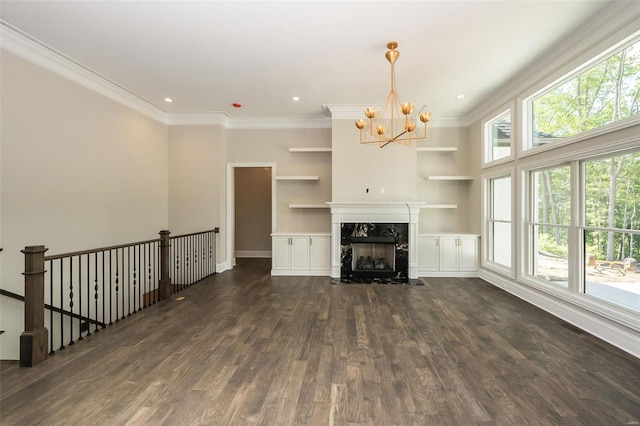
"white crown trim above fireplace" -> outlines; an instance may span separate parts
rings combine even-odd
[[[328,202],[331,212],[331,278],[340,279],[341,229],[341,223],[407,223],[409,227],[409,279],[418,279],[418,222],[420,210],[427,203],[421,202]]]

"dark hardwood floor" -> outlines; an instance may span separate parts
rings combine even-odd
[[[4,425],[241,425],[250,424],[275,425],[474,425],[631,425],[640,423],[640,360],[615,348],[478,279],[424,279],[425,286],[335,285],[326,277],[271,277],[266,260],[241,260],[236,269],[212,277],[178,294],[185,297],[151,307],[58,353],[34,369],[6,368],[1,373],[0,424]]]

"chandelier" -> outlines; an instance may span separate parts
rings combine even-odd
[[[416,133],[416,122],[412,121],[410,117],[415,106],[410,103],[401,103],[397,96],[395,89],[395,72],[394,65],[400,53],[396,50],[399,43],[392,41],[386,44],[388,49],[385,56],[391,65],[391,89],[381,114],[379,115],[375,107],[370,107],[365,110],[365,115],[369,120],[369,135],[365,136],[364,130],[367,126],[367,122],[361,118],[354,123],[360,131],[360,144],[379,143],[381,148],[391,143],[399,143],[407,146],[411,145],[413,140],[427,139],[427,124],[433,115],[429,112],[424,112],[419,115],[419,119],[424,125],[424,134]]]

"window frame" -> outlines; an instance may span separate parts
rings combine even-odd
[[[522,171],[523,189],[523,200],[524,204],[522,226],[522,237],[526,244],[522,243],[521,268],[521,279],[537,286],[551,288],[565,292],[570,292],[575,286],[575,277],[571,267],[571,259],[576,250],[572,237],[575,222],[574,213],[574,205],[576,201],[575,186],[575,172],[571,161],[567,159],[554,159],[536,163],[529,166]],[[534,219],[537,213],[534,195],[537,196],[533,174],[538,172],[561,167],[569,167],[570,175],[570,222],[566,224],[559,224],[542,222]],[[540,226],[546,226],[567,230],[567,247],[568,253],[567,258],[568,266],[567,287],[551,283],[544,279],[534,275],[534,258],[537,254],[537,240],[535,236],[535,229]]]
[[[482,130],[482,145],[481,168],[491,167],[513,161],[516,157],[515,152],[515,136],[518,130],[515,103],[511,103],[496,110],[481,122]],[[494,160],[492,153],[493,149],[493,144],[491,128],[492,123],[496,121],[501,117],[509,112],[511,119],[511,130],[509,140],[509,155]]]
[[[533,130],[533,111],[532,104],[535,99],[553,90],[590,69],[594,66],[616,54],[631,45],[640,42],[640,31],[636,31],[626,38],[586,60],[539,89],[524,95],[519,103],[522,112],[521,121],[521,138],[517,158],[526,157],[569,145],[640,124],[640,114],[609,123],[601,126],[563,138],[557,142],[547,144],[534,147],[532,138]]]
[[[517,193],[514,189],[516,188],[515,175],[515,170],[510,166],[507,170],[498,170],[482,175],[483,189],[483,229],[485,237],[483,246],[482,267],[510,278],[515,278],[516,267],[515,268],[518,251],[516,243],[516,198]],[[497,222],[504,223],[510,223],[511,233],[511,247],[510,266],[503,265],[492,260],[491,255],[494,250],[493,243],[492,223],[495,223],[493,208],[493,201],[492,180],[509,178],[511,180],[510,184],[511,198],[510,208],[511,220],[507,221],[501,220]]]

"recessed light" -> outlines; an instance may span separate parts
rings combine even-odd
[[[463,94],[458,94],[456,97],[456,99],[462,99],[466,96]]]
[[[294,96],[290,99],[292,99],[292,101],[296,102],[300,101],[300,97],[298,96]]]
[[[167,97],[163,99],[165,100],[164,101],[168,103],[172,103],[173,101],[174,100],[168,97]]]

